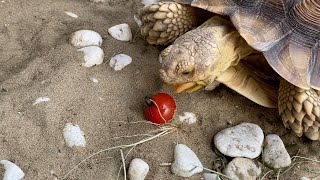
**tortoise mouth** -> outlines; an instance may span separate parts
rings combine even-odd
[[[205,86],[206,85],[202,82],[188,82],[186,83],[173,85],[172,87],[175,92],[177,93],[186,92],[191,93],[199,90],[204,88]]]

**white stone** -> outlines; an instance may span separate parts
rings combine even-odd
[[[38,104],[42,102],[46,102],[50,101],[50,98],[48,97],[41,97],[37,98],[33,104],[34,105]]]
[[[129,56],[125,54],[119,54],[111,58],[110,63],[109,63],[112,68],[117,71],[122,70],[125,66],[129,65],[132,61],[132,58]]]
[[[95,83],[98,83],[98,80],[95,78],[90,78],[91,81]]]
[[[243,157],[252,158],[252,159],[257,157],[261,154],[264,137],[263,131],[258,125],[250,123],[242,123],[242,124],[229,128],[223,130],[217,133],[214,138],[214,143],[218,150],[223,154],[232,157]]]
[[[159,1],[157,0],[141,0],[141,3],[145,5],[148,5],[155,4]]]
[[[7,160],[0,160],[0,164],[2,164],[4,166],[5,170],[3,177],[3,180],[21,180],[25,175],[23,171],[15,164]]]
[[[91,67],[95,65],[98,65],[102,63],[104,58],[104,54],[103,50],[100,47],[96,46],[87,46],[77,50],[83,52],[84,56],[84,63],[81,64],[86,67]]]
[[[262,155],[262,157],[263,161],[272,167],[276,169],[279,168],[287,167],[291,165],[291,160],[290,156],[285,147],[283,143],[283,142],[279,136],[274,134],[267,135],[264,143],[264,149]]]
[[[189,124],[192,124],[196,122],[197,120],[196,115],[194,113],[188,112],[183,112],[183,114],[181,115],[179,115],[179,119],[181,122],[185,122]]]
[[[101,46],[102,42],[102,38],[99,33],[96,32],[91,30],[80,30],[75,32],[71,35],[70,42],[73,46],[74,46],[78,48],[82,48],[88,46]]]
[[[183,144],[178,144],[175,146],[174,155],[174,161],[171,165],[171,172],[175,174],[182,177],[190,177],[195,174],[203,171],[202,164],[196,155],[190,148]]]
[[[74,13],[67,11],[65,11],[65,14],[69,16],[74,18],[78,18],[78,15]]]
[[[80,128],[77,124],[67,123],[64,128],[63,130],[63,134],[65,141],[67,145],[67,146],[72,147],[74,146],[85,147],[86,142],[85,139],[83,131],[82,132]]]
[[[132,40],[132,35],[131,30],[128,24],[124,23],[123,24],[119,24],[112,27],[108,29],[108,33],[114,38],[121,41],[128,41]]]
[[[204,173],[203,175],[203,179],[206,180],[221,180],[221,177],[220,179],[219,175],[212,173]]]
[[[224,174],[233,180],[256,180],[260,176],[262,172],[261,169],[253,160],[245,158],[235,158],[230,162],[228,163],[226,167],[223,171]]]
[[[300,180],[312,180],[310,178],[306,177],[301,177]]]
[[[130,180],[144,180],[147,175],[149,171],[149,166],[146,162],[141,159],[137,158],[136,158],[132,160],[129,166],[128,175]]]
[[[96,3],[106,2],[106,0],[89,0]]]

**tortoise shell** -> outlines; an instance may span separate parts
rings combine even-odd
[[[242,37],[246,40],[248,44],[257,50],[262,52],[273,69],[282,77],[294,85],[304,89],[314,88],[320,91],[320,4],[320,0],[174,0],[179,3],[186,4],[219,14],[229,16],[232,22],[239,32]]]

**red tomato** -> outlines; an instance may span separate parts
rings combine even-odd
[[[165,93],[157,93],[150,98],[146,97],[145,101],[147,105],[145,108],[145,113],[148,120],[154,123],[159,124],[163,124],[168,122],[172,120],[173,117],[176,109],[176,104],[174,100],[169,94]],[[160,111],[162,117],[160,116],[159,111]]]

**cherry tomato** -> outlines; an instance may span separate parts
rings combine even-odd
[[[171,121],[174,115],[176,108],[176,104],[174,100],[169,94],[160,92],[154,95],[150,98],[146,97],[145,101],[147,105],[145,108],[145,113],[148,120],[154,123],[159,124],[163,124],[168,122]],[[159,110],[161,114],[161,116],[160,117]]]

